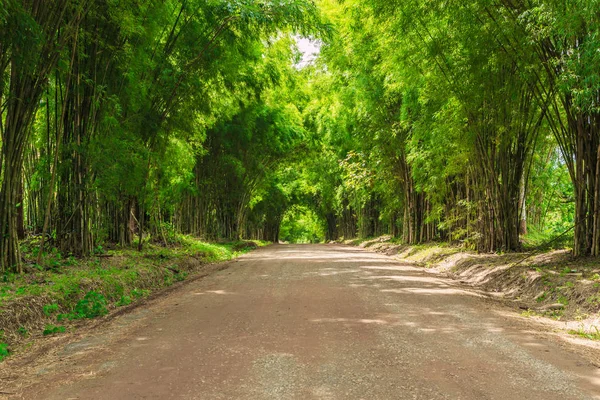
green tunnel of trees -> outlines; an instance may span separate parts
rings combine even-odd
[[[86,257],[100,244],[141,247],[146,239],[168,242],[176,234],[189,234],[209,240],[246,238],[278,241],[282,225],[288,238],[297,230],[306,240],[366,237],[389,233],[409,245],[438,239],[485,251],[518,251],[529,236],[548,237],[570,230],[574,256],[600,255],[600,4],[598,0],[278,0],[0,0],[0,272],[19,272],[36,255],[55,248],[60,254]],[[321,54],[315,62],[301,63],[302,54],[295,43],[300,36],[319,44]],[[22,242],[33,238],[42,251],[22,252]],[[310,229],[288,223],[293,216],[301,215]]]

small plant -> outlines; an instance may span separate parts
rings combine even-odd
[[[108,313],[107,303],[107,299],[101,294],[94,291],[91,291],[86,294],[84,298],[79,301],[76,305],[74,311],[71,315],[71,319],[90,319],[105,315]]]
[[[580,321],[584,320],[590,317],[589,314],[583,312],[578,308],[574,317],[575,320]]]
[[[587,303],[596,305],[600,304],[600,294],[596,294],[587,298],[586,301]]]
[[[574,288],[575,286],[575,285],[572,281],[568,281],[565,283],[565,287],[568,288]]]
[[[129,296],[122,295],[118,302],[115,304],[119,307],[126,306],[132,303],[132,298]]]
[[[10,351],[9,353],[8,345],[5,343],[0,343],[0,362],[2,361],[9,356]]]
[[[521,316],[526,317],[530,317],[537,316],[537,313],[529,308],[521,313]]]
[[[558,301],[558,303],[565,305],[565,306],[569,304],[569,301],[567,297],[563,296],[559,296]]]
[[[173,278],[178,282],[183,281],[187,279],[188,273],[186,272],[180,272],[176,274],[174,274]]]
[[[539,303],[543,302],[548,297],[548,293],[547,292],[543,292],[541,295],[536,298],[536,301]]]
[[[600,340],[600,330],[595,326],[593,326],[594,332],[590,331],[586,331],[582,326],[579,330],[572,330],[568,331],[569,334],[576,335],[587,339],[594,340]]]
[[[544,316],[560,321],[563,316],[563,311],[561,310],[552,310],[544,312]]]
[[[2,281],[5,283],[10,283],[15,281],[17,275],[13,273],[5,272],[2,276]]]
[[[64,261],[64,265],[67,266],[73,266],[77,265],[78,261],[77,260],[73,255],[69,255],[69,257]]]
[[[58,304],[54,303],[55,304],[48,304],[43,306],[43,311],[46,316],[50,316],[58,311],[59,307]]]
[[[105,251],[102,245],[99,245],[94,248],[94,254],[96,255],[100,255],[105,254]]]
[[[72,320],[87,319],[91,319],[108,314],[107,306],[108,302],[105,296],[99,293],[90,290],[83,299],[79,300],[72,313],[66,314],[59,314],[57,317],[57,321],[61,321],[67,319]]]
[[[136,289],[138,288],[131,290],[131,296],[132,294],[133,298],[137,299],[141,298],[146,297],[150,294],[150,291],[146,289]]]
[[[28,331],[25,327],[22,326],[18,328],[18,332],[21,336],[25,337],[29,336],[29,332]]]
[[[49,325],[46,325],[44,330],[43,333],[44,336],[47,336],[66,332],[66,328],[63,326],[56,326],[51,324],[47,324]]]

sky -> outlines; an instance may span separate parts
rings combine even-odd
[[[299,49],[303,55],[302,60],[297,65],[298,68],[303,68],[313,63],[319,54],[321,45],[318,41],[313,41],[307,38],[297,37],[296,40]]]

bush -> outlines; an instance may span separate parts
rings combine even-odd
[[[62,314],[58,316],[59,321],[66,318],[71,320],[84,319],[91,319],[108,314],[108,302],[105,296],[94,291],[89,291],[83,299],[79,300],[75,307],[73,312],[69,314]]]

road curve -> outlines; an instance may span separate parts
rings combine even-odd
[[[506,315],[506,309],[448,280],[385,256],[356,248],[334,245],[279,245],[261,249],[231,263],[229,268],[182,287],[157,304],[150,306],[139,325],[114,343],[83,347],[89,356],[73,360],[70,374],[56,375],[49,372],[44,385],[38,385],[36,391],[22,394],[25,398],[58,399],[424,399],[533,399],[556,400],[600,398],[600,370],[574,353],[532,331],[528,324]]]

